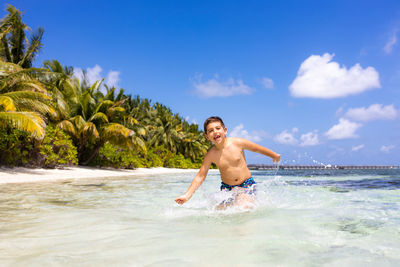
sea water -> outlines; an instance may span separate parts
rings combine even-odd
[[[212,170],[203,184],[190,201],[179,207],[173,199],[185,192],[190,184],[195,173],[137,176],[115,178],[0,185],[0,266],[400,266],[400,170],[318,170],[280,171],[252,171],[253,177],[257,181],[254,208],[243,209],[233,206],[221,211],[215,208],[220,202],[231,197],[230,193],[219,192],[220,180],[218,172]]]

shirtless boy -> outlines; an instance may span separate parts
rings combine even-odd
[[[247,165],[244,153],[244,149],[259,153],[271,157],[275,163],[280,161],[280,155],[264,147],[242,138],[226,138],[227,130],[221,118],[217,117],[209,117],[204,124],[205,137],[214,144],[205,157],[202,166],[185,194],[174,199],[178,204],[182,204],[188,201],[206,178],[208,171],[212,163],[216,164],[220,172],[221,178],[221,190],[236,190],[237,192],[234,204],[248,206],[247,203],[253,201],[251,194],[253,190],[245,190],[255,184]]]

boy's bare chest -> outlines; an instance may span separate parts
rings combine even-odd
[[[241,149],[237,148],[233,148],[229,149],[225,149],[216,153],[215,162],[216,165],[221,169],[232,167],[240,165],[241,161],[242,163],[244,159],[243,151]]]

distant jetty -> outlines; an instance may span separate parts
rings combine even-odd
[[[342,169],[349,170],[370,169],[399,169],[399,166],[393,165],[333,165],[327,164],[329,165],[279,165],[279,169],[290,170],[300,170],[313,169],[317,170],[324,169]],[[276,169],[277,165],[252,164],[251,164],[247,166],[252,170],[263,170]]]

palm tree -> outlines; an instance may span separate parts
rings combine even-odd
[[[27,25],[22,22],[21,12],[10,4],[7,8],[8,14],[1,20],[0,29],[0,60],[17,64],[24,68],[31,68],[34,59],[42,47],[41,41],[44,33],[44,28],[39,27],[36,33],[31,33],[30,41],[26,36],[26,31],[32,31]]]
[[[56,120],[61,121],[70,118],[73,111],[72,109],[78,105],[78,97],[84,89],[83,84],[81,84],[79,80],[73,76],[73,67],[62,66],[57,60],[50,61],[43,61],[43,67],[45,71],[38,77],[41,82],[45,84],[51,94],[53,99],[53,103],[57,112],[57,116]]]
[[[30,133],[35,139],[43,139],[45,132],[45,119],[46,115],[51,116],[55,116],[55,111],[51,104],[51,98],[43,84],[33,77],[32,73],[36,70],[28,69],[23,69],[18,65],[11,63],[7,63],[0,60],[0,127],[5,128],[16,128]]]
[[[197,159],[202,158],[207,152],[210,147],[209,143],[206,139],[203,132],[198,130],[198,124],[190,124],[186,121],[183,121],[183,125],[184,137],[182,141],[182,148],[180,153],[187,157],[189,157],[194,161]]]
[[[102,81],[98,81],[86,89],[82,88],[81,95],[77,96],[78,101],[72,109],[74,113],[74,117],[62,121],[57,125],[66,132],[70,134],[77,146],[78,152],[78,157],[81,164],[88,165],[103,145],[107,142],[111,143],[117,146],[130,148],[139,147],[142,145],[136,138],[135,134],[132,130],[117,122],[123,116],[125,111],[121,106],[121,101],[115,102],[105,98],[99,89],[101,85]]]
[[[128,100],[125,102],[124,106],[130,116],[135,120],[136,124],[143,129],[146,134],[144,137],[149,147],[163,146],[167,149],[174,153],[179,153],[190,158],[194,161],[204,156],[210,146],[209,142],[205,138],[203,132],[198,130],[198,124],[190,124],[179,116],[179,114],[174,115],[170,109],[163,105],[158,103],[152,105],[150,100],[146,99],[142,99],[138,96],[134,97],[128,96]]]
[[[152,123],[147,126],[149,130],[149,134],[148,141],[151,146],[158,146],[162,145],[174,153],[178,152],[177,151],[183,136],[182,127],[180,123],[179,116],[174,116],[169,108],[159,103],[154,104],[155,117],[152,121]]]

